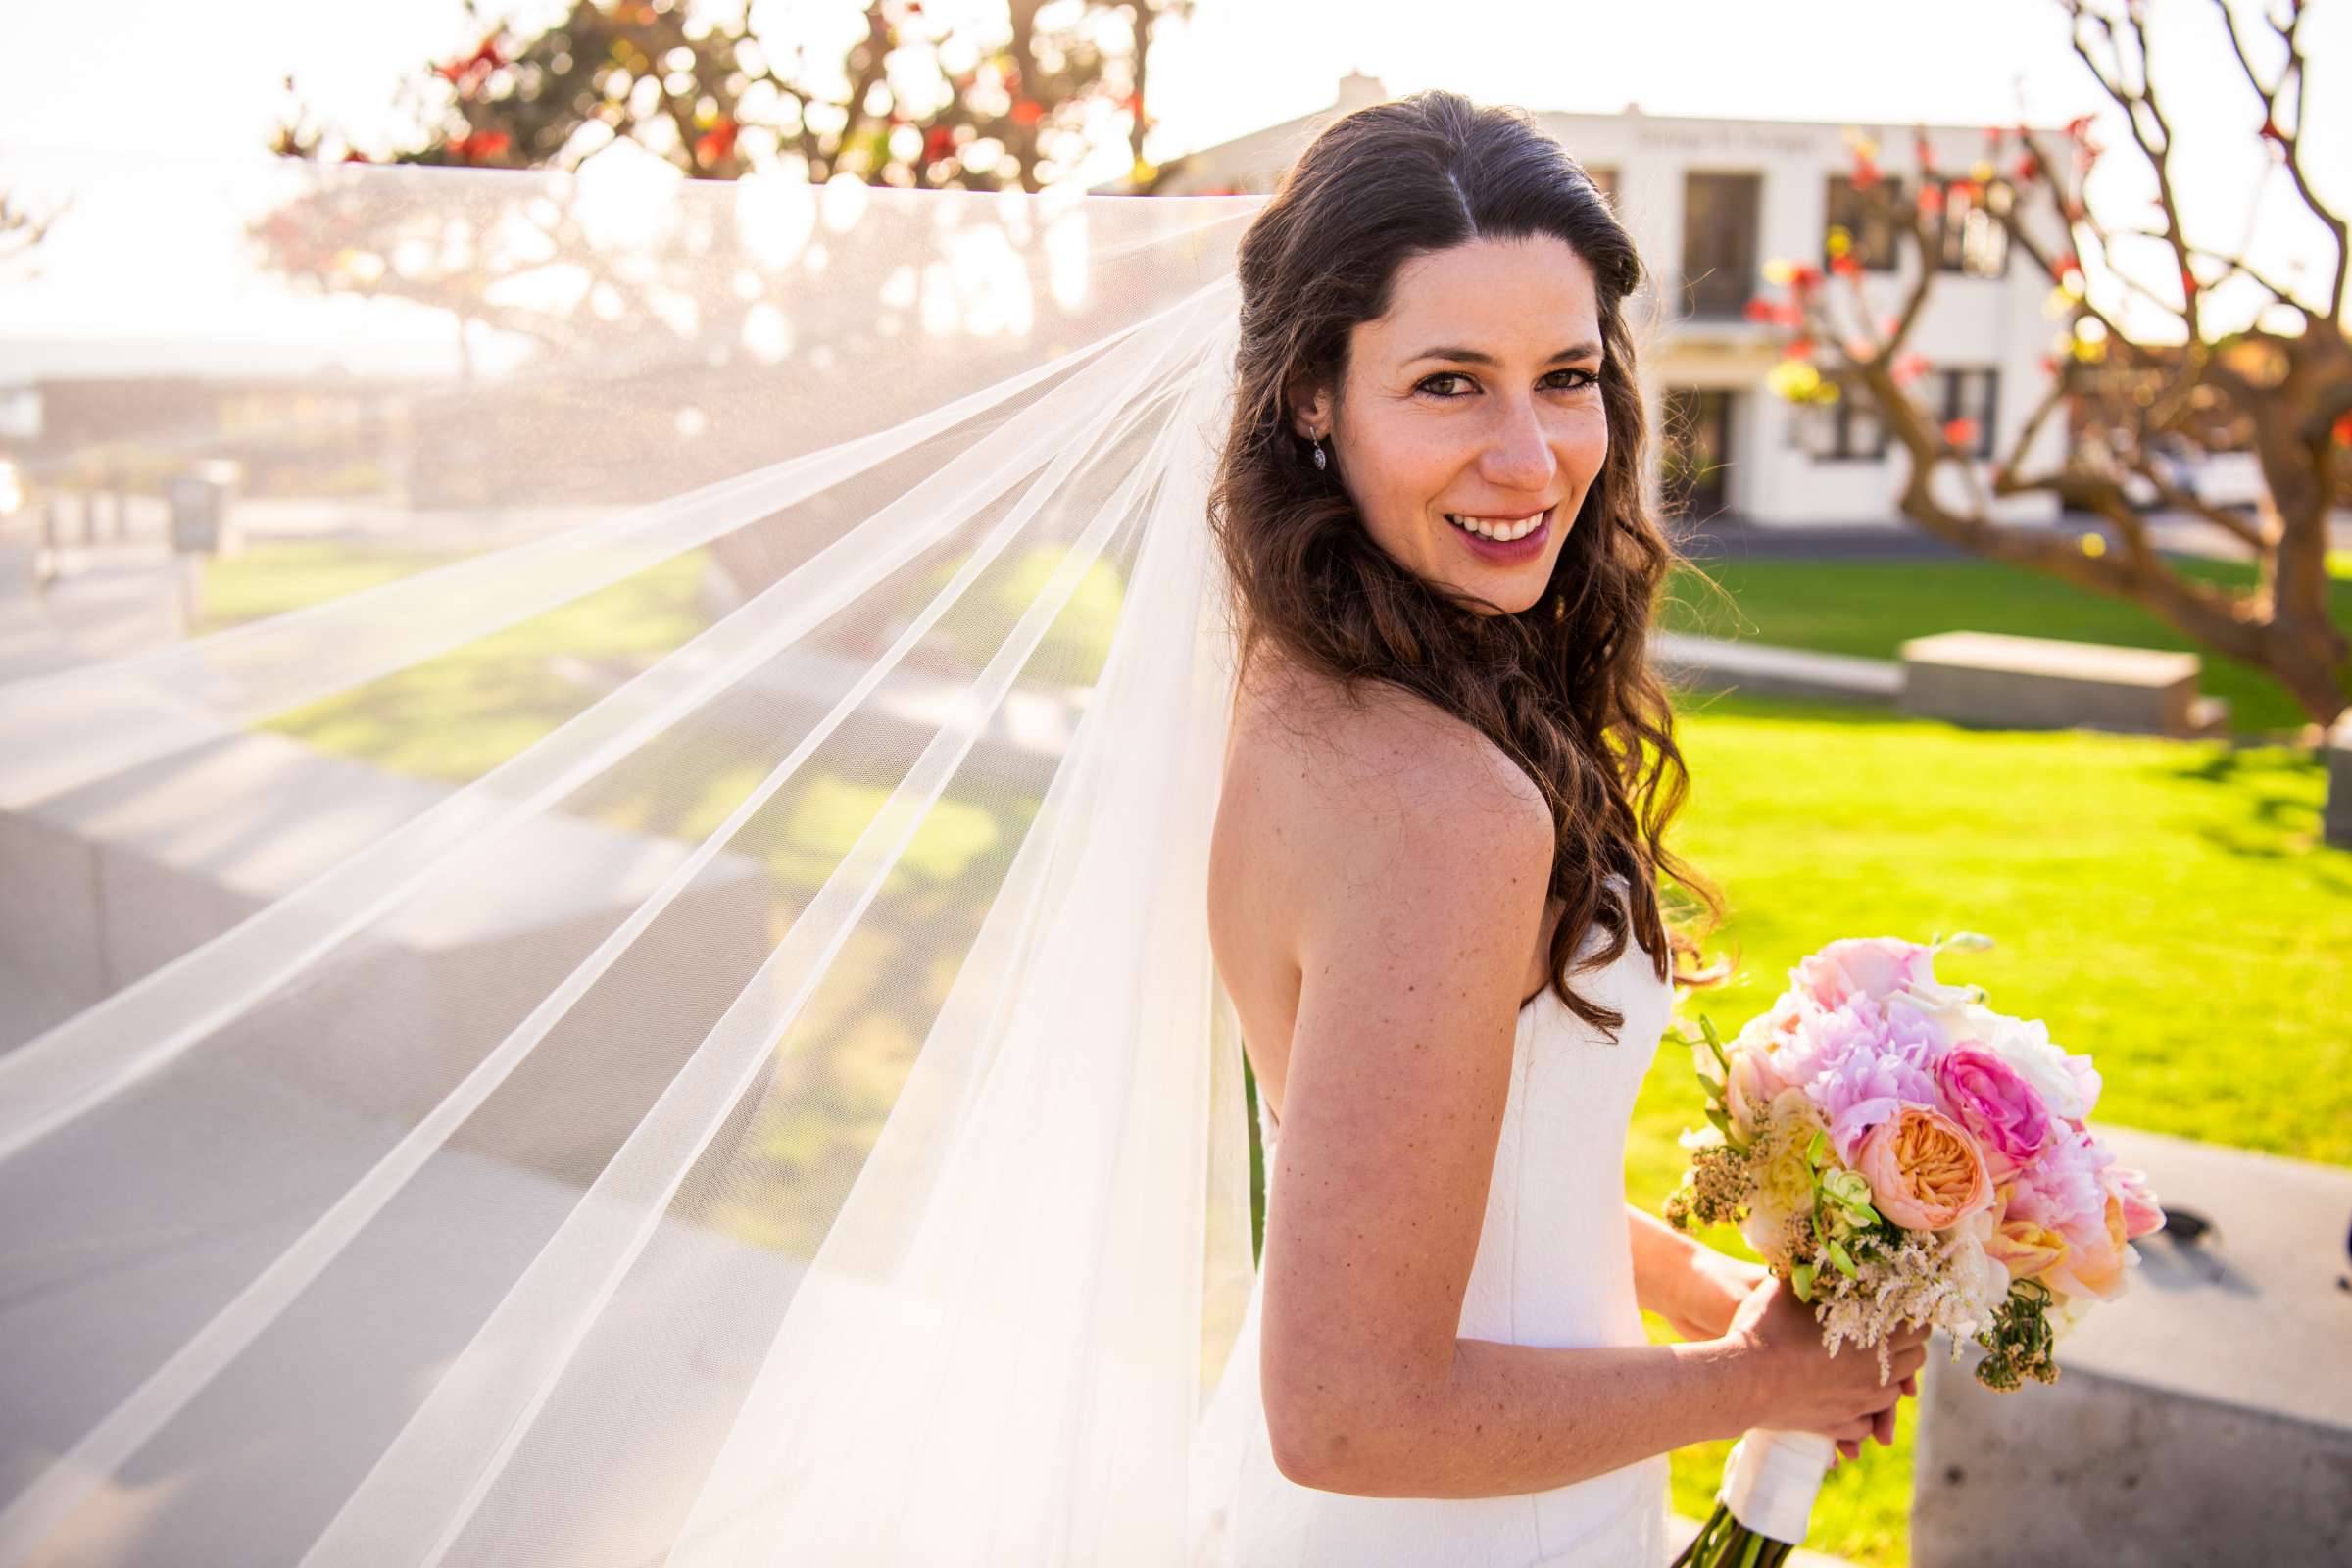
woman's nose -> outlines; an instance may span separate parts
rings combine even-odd
[[[1491,431],[1480,464],[1483,478],[1499,488],[1532,494],[1548,490],[1556,467],[1547,434],[1532,403],[1520,402],[1504,409],[1496,428]]]

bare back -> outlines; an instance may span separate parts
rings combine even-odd
[[[1234,1002],[1250,1064],[1269,1111],[1280,1120],[1302,981],[1298,939],[1301,909],[1295,895],[1307,879],[1323,874],[1310,846],[1330,811],[1328,773],[1340,754],[1368,727],[1409,733],[1436,725],[1467,729],[1403,692],[1374,686],[1358,709],[1323,678],[1298,668],[1269,645],[1260,651],[1240,686],[1225,756],[1221,798],[1212,837],[1208,890],[1211,942],[1220,978]],[[1550,898],[1517,991],[1523,1006],[1550,983],[1549,945],[1566,906]],[[1362,896],[1378,898],[1381,890],[1367,886]]]

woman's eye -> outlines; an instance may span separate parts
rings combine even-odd
[[[1442,372],[1426,378],[1418,384],[1418,390],[1446,400],[1466,396],[1471,387],[1470,378],[1458,372]],[[1581,390],[1600,384],[1597,372],[1582,369],[1566,369],[1553,372],[1545,378],[1545,384],[1559,390]]]

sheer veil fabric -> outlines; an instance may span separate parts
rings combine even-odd
[[[1234,673],[1223,587],[1202,513],[1234,352],[1233,250],[1258,200],[1167,201],[703,184],[601,156],[576,175],[363,167],[128,165],[8,155],[0,173],[19,200],[62,215],[0,305],[9,377],[0,441],[24,493],[0,546],[0,1564],[1024,1564],[1185,1561],[1194,1429],[1241,1320],[1251,1281],[1239,1035],[1208,956],[1204,875]]]

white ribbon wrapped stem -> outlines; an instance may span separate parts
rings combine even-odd
[[[1811,1509],[1828,1472],[1836,1446],[1830,1438],[1815,1432],[1753,1429],[1742,1435],[1728,1459],[1717,1498],[1743,1527],[1770,1540],[1797,1544],[1805,1540]]]

